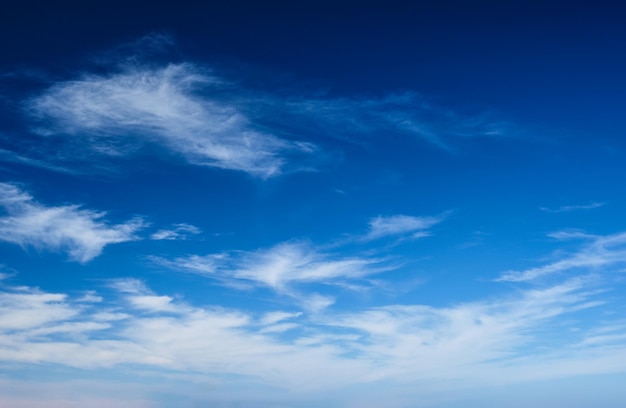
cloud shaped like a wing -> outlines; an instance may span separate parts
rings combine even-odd
[[[113,156],[125,155],[135,149],[135,145],[148,142],[159,145],[195,164],[242,171],[264,178],[279,174],[285,162],[285,155],[291,152],[309,152],[313,146],[302,143],[294,143],[254,129],[246,115],[233,104],[211,96],[220,80],[191,64],[171,64],[164,67],[127,67],[122,71],[103,76],[88,75],[76,80],[57,83],[39,96],[29,101],[27,110],[42,122],[38,132],[49,135],[58,134],[82,139],[84,145],[99,154]]]
[[[70,258],[81,263],[86,263],[100,254],[106,245],[128,241],[137,239],[135,232],[144,226],[140,219],[133,219],[121,224],[111,225],[102,220],[107,213],[84,209],[77,205],[46,206],[36,201],[32,196],[15,185],[7,183],[0,183],[0,206],[6,211],[6,215],[0,217],[0,240],[16,244],[25,247],[32,247],[55,251],[67,252]]]

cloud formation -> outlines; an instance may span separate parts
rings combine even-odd
[[[287,172],[314,169],[329,153],[324,150],[325,142],[341,140],[358,144],[379,142],[381,134],[412,137],[424,140],[445,150],[451,150],[459,138],[500,137],[507,133],[505,125],[484,116],[466,117],[428,103],[416,93],[407,92],[379,97],[355,96],[336,97],[318,92],[289,89],[265,89],[247,84],[231,72],[218,72],[209,66],[190,62],[164,62],[153,54],[160,48],[175,48],[175,41],[167,36],[155,34],[116,48],[101,59],[97,75],[86,70],[72,79],[58,81],[23,103],[29,128],[37,135],[44,137],[35,150],[27,150],[17,146],[0,151],[0,159],[65,172],[110,169],[109,160],[140,154],[153,154],[155,149],[180,157],[190,164],[240,171],[265,179]]]
[[[39,133],[50,136],[56,134],[83,139],[83,146],[88,146],[96,153],[109,156],[122,156],[135,149],[137,144],[148,142],[156,143],[183,157],[191,163],[242,171],[264,178],[279,174],[285,163],[284,155],[290,152],[310,153],[314,147],[308,144],[291,142],[255,129],[248,118],[233,104],[211,94],[221,92],[222,81],[196,66],[182,63],[156,68],[146,66],[127,66],[120,71],[102,76],[86,75],[79,79],[57,83],[40,95],[28,102],[27,109],[31,116],[40,120]]]
[[[546,207],[540,207],[540,210],[547,212],[555,213],[568,212],[578,210],[592,209],[599,208],[605,205],[605,203],[599,202],[595,202],[585,205],[569,205],[561,206],[555,209],[551,209]]]
[[[613,268],[623,267],[626,263],[626,233],[621,233],[603,236],[597,236],[575,232],[564,231],[550,234],[550,236],[557,239],[585,239],[586,241],[579,250],[548,264],[519,271],[507,271],[495,280],[503,282],[519,282],[532,281],[549,275],[560,274],[577,274],[581,272],[607,271]]]
[[[124,223],[111,225],[103,220],[107,213],[84,209],[77,205],[46,206],[34,200],[32,196],[15,185],[7,183],[0,183],[0,205],[5,211],[5,215],[0,216],[0,240],[16,244],[25,247],[33,247],[39,249],[67,252],[71,260],[82,263],[86,263],[100,254],[106,245],[138,239],[135,233],[144,226],[143,221],[137,218]]]
[[[295,393],[313,391],[322,392],[358,384],[376,387],[425,381],[446,381],[447,387],[463,387],[464,383],[495,385],[537,379],[559,378],[572,375],[626,371],[622,357],[626,357],[626,325],[605,319],[592,327],[570,331],[568,336],[558,336],[566,328],[552,325],[555,320],[568,316],[569,325],[576,329],[576,313],[590,313],[605,303],[600,300],[597,284],[584,278],[576,278],[539,289],[526,290],[485,301],[469,302],[439,307],[416,304],[391,305],[344,312],[326,311],[323,315],[271,309],[263,313],[209,306],[194,306],[168,295],[155,293],[135,278],[112,281],[113,292],[98,303],[88,304],[67,294],[42,292],[34,288],[3,286],[0,299],[0,361],[16,363],[49,363],[85,369],[120,368],[170,376],[175,372],[195,373],[204,381],[213,381],[214,390],[224,386],[224,381],[275,387]]]
[[[227,253],[212,254],[204,256],[192,255],[170,259],[159,257],[150,257],[156,264],[178,271],[200,274],[232,288],[249,289],[253,287],[262,287],[269,288],[278,293],[295,298],[304,309],[319,311],[334,303],[333,297],[316,293],[302,294],[297,287],[307,284],[339,285],[377,273],[391,270],[396,267],[382,258],[366,257],[346,257],[321,252],[310,243],[298,241],[288,241],[269,248],[255,251],[235,251]]]
[[[318,252],[310,243],[293,241],[282,243],[270,248],[249,252],[240,252],[216,254],[201,256],[194,255],[175,259],[170,261],[160,258],[153,258],[158,263],[181,270],[200,274],[218,279],[233,279],[251,282],[257,285],[262,285],[280,291],[286,290],[290,285],[298,283],[331,283],[338,280],[359,278],[374,273],[390,269],[382,265],[383,259],[373,258],[345,257],[337,257]]]
[[[368,241],[390,236],[396,236],[410,234],[416,238],[429,235],[428,229],[442,221],[444,217],[421,217],[404,215],[400,214],[386,217],[381,216],[371,219],[369,223],[370,230],[362,239]]]
[[[199,228],[189,224],[183,223],[173,225],[171,229],[161,229],[151,234],[150,238],[154,240],[187,240],[190,234],[196,235],[202,232]]]
[[[424,140],[444,150],[450,150],[456,138],[501,137],[507,135],[506,124],[493,120],[486,115],[471,117],[465,117],[449,110],[429,103],[419,94],[412,92],[404,92],[396,94],[389,94],[382,97],[308,97],[296,96],[285,99],[265,98],[259,112],[280,110],[285,113],[292,123],[300,123],[300,129],[304,129],[303,125],[326,136],[361,143],[364,136],[374,140],[382,135],[403,135]]]

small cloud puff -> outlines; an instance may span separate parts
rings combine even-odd
[[[174,224],[172,229],[161,229],[152,234],[150,237],[153,240],[184,240],[188,239],[189,235],[192,234],[196,235],[201,233],[202,231],[198,228],[192,225],[183,223]]]
[[[379,216],[370,220],[369,224],[370,228],[368,233],[361,240],[368,241],[390,236],[395,236],[411,234],[413,238],[420,238],[430,235],[428,229],[442,221],[444,217],[440,216],[435,217],[431,216],[421,217],[404,215],[400,214],[386,217]]]

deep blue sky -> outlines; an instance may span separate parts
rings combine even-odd
[[[621,386],[626,368],[626,328],[624,294],[626,196],[621,185],[626,163],[622,98],[626,93],[626,10],[616,2],[441,1],[433,2],[358,4],[321,2],[205,4],[23,3],[4,6],[0,21],[0,143],[0,405],[11,407],[69,406],[144,407],[243,406],[429,407],[502,406],[619,407],[625,396]]]

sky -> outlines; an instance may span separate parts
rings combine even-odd
[[[626,194],[622,187],[626,166],[626,125],[624,121],[626,9],[615,2],[453,1],[411,3],[273,2],[142,3],[28,2],[6,6],[0,17],[0,188],[0,406],[5,407],[392,407],[621,407],[626,397]]]

